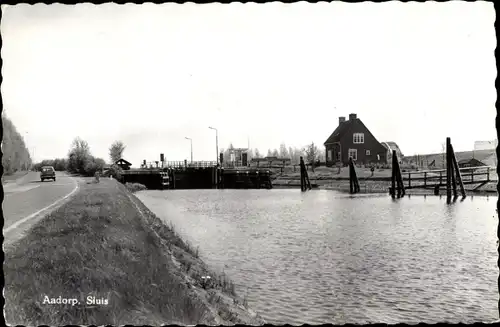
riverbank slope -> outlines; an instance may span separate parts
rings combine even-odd
[[[261,318],[245,306],[246,302],[234,293],[234,286],[226,277],[213,275],[197,255],[197,251],[181,240],[173,229],[166,226],[122,185],[114,180],[102,179],[100,183],[95,183],[90,179],[82,179],[79,192],[67,203],[38,222],[24,238],[5,251],[4,273],[5,279],[5,319],[8,324],[37,325],[107,325],[140,324],[152,325],[175,324],[184,325],[193,324],[222,325],[244,324],[259,325],[264,323]]]

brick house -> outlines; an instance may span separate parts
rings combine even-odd
[[[349,114],[349,120],[345,121],[345,117],[339,117],[339,125],[324,143],[326,156],[326,166],[332,166],[340,163],[347,165],[351,156],[355,162],[359,164],[367,164],[376,163],[378,164],[387,163],[387,149],[378,141],[357,116],[356,114]]]

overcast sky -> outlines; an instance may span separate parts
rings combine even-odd
[[[495,14],[492,2],[401,3],[397,2],[348,4],[339,2],[312,4],[306,3],[232,4],[98,5],[86,4],[72,5],[50,4],[4,6],[1,24],[3,69],[2,95],[6,112],[35,153],[35,160],[66,156],[73,139],[78,136],[88,141],[94,155],[108,160],[108,148],[113,141],[122,140],[127,146],[124,157],[138,167],[142,159],[158,160],[160,151],[170,160],[189,159],[189,136],[193,139],[194,160],[215,160],[215,133],[209,126],[219,129],[219,149],[232,142],[237,147],[258,147],[262,153],[281,144],[302,146],[313,141],[321,146],[338,124],[338,117],[356,113],[379,141],[396,141],[405,155],[439,152],[446,137],[450,136],[456,151],[473,149],[474,141],[495,139],[496,66],[494,52],[496,41],[494,26]]]

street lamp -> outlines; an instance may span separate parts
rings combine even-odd
[[[190,140],[191,150],[191,165],[193,162],[193,154],[192,143],[192,139],[187,137],[185,137],[185,139]]]
[[[208,128],[214,130],[215,130],[216,134],[216,157],[217,167],[219,164],[219,160],[218,143],[218,130],[216,128],[210,127]]]
[[[215,130],[216,134],[216,165],[215,174],[216,188],[218,188],[218,175],[219,159],[218,142],[218,131],[216,128],[210,127],[208,128],[214,130]]]

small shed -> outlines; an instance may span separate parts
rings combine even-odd
[[[471,159],[464,159],[459,161],[458,164],[459,168],[478,167],[482,166],[486,166],[484,163],[474,158],[469,158]]]
[[[124,170],[130,170],[131,163],[122,158],[118,160],[113,164],[119,165],[118,166]]]

